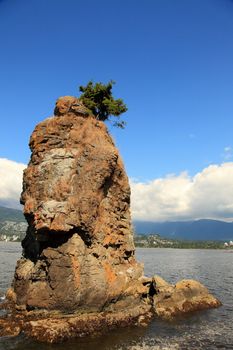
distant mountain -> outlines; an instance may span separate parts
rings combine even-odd
[[[167,238],[179,239],[200,240],[217,240],[226,241],[233,240],[233,222],[229,222],[231,223],[215,220],[204,219],[200,220],[191,221],[161,222],[135,221],[133,222],[136,234],[146,234],[157,233]]]
[[[217,220],[203,219],[202,220],[188,221],[160,222],[136,221],[133,222],[136,234],[148,234],[157,233],[164,237],[172,239],[206,240],[211,240],[228,241],[233,240],[233,222],[230,223]],[[21,237],[26,231],[27,225],[21,210],[8,208],[0,206],[0,234],[6,234],[11,235],[20,232]]]
[[[21,210],[13,209],[0,206],[0,240],[21,240],[25,235],[27,227],[27,224],[23,214]]]
[[[21,222],[25,222],[24,216],[21,210],[14,209],[10,208],[5,208],[7,207],[0,206],[0,221],[8,221]]]

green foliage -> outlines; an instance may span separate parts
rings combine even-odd
[[[220,241],[205,241],[179,240],[169,239],[162,237],[158,234],[151,234],[149,235],[136,235],[134,239],[135,241],[135,245],[136,247],[157,248],[168,248],[189,249],[224,249],[224,242]]]
[[[103,121],[108,120],[112,116],[119,118],[121,114],[127,111],[127,108],[122,99],[115,99],[112,95],[112,87],[115,82],[111,80],[110,82],[105,85],[100,82],[95,84],[91,81],[85,86],[80,86],[79,90],[83,93],[79,96],[85,106],[92,112],[96,119]],[[117,120],[113,125],[121,128],[124,128],[126,122]]]

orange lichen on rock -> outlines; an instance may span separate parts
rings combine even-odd
[[[105,262],[103,264],[106,276],[106,279],[109,284],[111,284],[116,281],[116,275],[111,267],[111,265],[109,263]]]

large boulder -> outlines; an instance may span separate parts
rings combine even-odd
[[[217,299],[209,292],[207,288],[197,281],[193,280],[182,280],[178,282],[174,285],[170,284],[164,280],[159,276],[154,276],[153,280],[154,292],[153,298],[154,308],[155,313],[160,317],[170,320],[178,316],[190,314],[192,312],[217,307],[221,305],[221,302]]]

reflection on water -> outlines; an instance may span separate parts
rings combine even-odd
[[[128,328],[115,330],[97,338],[92,338],[78,339],[67,342],[65,345],[65,350],[154,350],[167,349],[171,350],[206,349],[233,349],[233,311],[232,294],[233,276],[232,269],[233,255],[227,251],[219,250],[191,250],[169,249],[147,249],[141,248],[137,250],[137,259],[145,264],[145,274],[149,276],[158,274],[172,283],[185,278],[191,278],[196,279],[204,284],[223,302],[223,306],[220,308],[194,314],[190,317],[174,322],[166,322],[155,318],[147,328]],[[21,253],[20,243],[4,243],[0,242],[0,292],[2,297],[5,291],[9,286],[13,277],[15,264]],[[16,338],[2,338],[0,341],[0,350],[59,350],[64,349],[64,344],[48,345],[35,343],[21,335]]]

